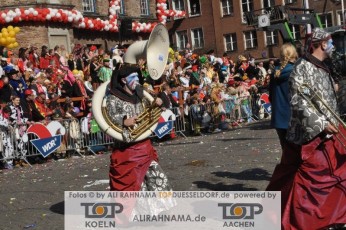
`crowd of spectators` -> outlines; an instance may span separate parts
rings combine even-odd
[[[8,50],[4,47],[0,47],[1,64],[0,69],[0,101],[2,109],[0,115],[1,144],[0,149],[4,158],[9,155],[13,147],[9,147],[6,132],[13,127],[17,127],[18,135],[22,135],[25,131],[27,125],[37,122],[48,123],[52,120],[67,119],[78,119],[89,116],[91,112],[91,100],[93,93],[101,83],[110,79],[113,71],[117,70],[123,63],[122,55],[127,51],[124,47],[116,46],[109,50],[98,48],[94,45],[90,46],[76,44],[69,54],[64,46],[56,46],[50,50],[45,44],[40,48],[34,46],[19,48],[18,53]],[[143,59],[139,63],[144,88],[151,93],[162,98],[164,108],[171,109],[177,107],[178,114],[188,116],[194,120],[192,126],[195,134],[200,135],[201,131],[210,132],[217,131],[222,127],[213,125],[215,121],[227,122],[229,118],[225,115],[231,113],[235,118],[230,125],[234,125],[242,122],[251,122],[253,118],[253,112],[249,101],[251,96],[268,91],[270,75],[274,70],[274,60],[270,60],[269,65],[265,67],[263,62],[255,62],[255,58],[247,57],[241,55],[234,60],[226,53],[221,57],[216,57],[212,49],[203,55],[198,55],[187,49],[180,52],[170,49],[168,63],[162,77],[158,81],[151,80],[146,67],[146,63]],[[25,162],[14,162],[23,166]],[[203,126],[206,122],[211,125]]]

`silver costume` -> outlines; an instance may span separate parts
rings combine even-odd
[[[319,101],[313,100],[314,104],[318,109],[317,109],[309,102],[302,97],[298,92],[298,88],[303,84],[307,84],[317,92],[330,108],[334,111],[338,111],[336,93],[334,87],[334,81],[331,76],[326,70],[329,67],[320,68],[306,59],[302,58],[297,61],[293,71],[290,76],[289,82],[290,88],[291,118],[287,135],[287,140],[300,145],[313,139],[323,131],[330,121],[335,124],[337,123],[330,113],[330,112],[325,109]],[[306,96],[311,96],[311,92],[306,92]],[[310,55],[311,60],[315,58]]]
[[[107,112],[109,117],[114,124],[123,129],[123,134],[122,132],[123,137],[126,142],[131,142],[130,133],[129,135],[129,130],[124,127],[123,126],[123,122],[125,119],[140,115],[144,110],[144,106],[149,106],[149,101],[145,99],[144,99],[140,102],[136,104],[122,100],[114,95],[111,94],[107,96],[106,104],[107,106]]]

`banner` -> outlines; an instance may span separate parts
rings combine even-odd
[[[144,230],[148,229],[172,230],[211,229],[215,230],[220,229],[266,229],[277,230],[281,229],[281,196],[280,192],[263,191],[239,192],[217,191],[174,191],[152,192],[134,192],[90,191],[65,191],[65,230],[90,229],[127,229],[131,230],[139,229]]]
[[[29,140],[41,154],[43,157],[47,157],[57,149],[60,147],[61,143],[61,139],[62,135],[64,135],[66,131],[64,127],[57,121],[51,121],[48,125],[44,125],[39,123],[36,123],[32,125],[28,128],[26,132],[23,136],[23,141],[25,142],[29,141],[28,134],[34,134],[37,138],[38,139]]]
[[[161,117],[159,118],[157,127],[155,128],[154,132],[159,139],[170,133],[173,128],[173,121],[177,120],[175,115],[171,110],[167,109],[161,113]]]

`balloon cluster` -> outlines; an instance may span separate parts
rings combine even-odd
[[[71,10],[48,8],[32,8],[25,9],[23,8],[7,9],[0,11],[0,24],[5,24],[13,22],[16,23],[24,21],[44,22],[49,21],[65,23],[71,23],[73,27],[93,30],[102,31],[107,31],[118,32],[117,13],[120,9],[121,4],[120,0],[109,0],[109,17],[106,21],[99,18],[92,18],[84,17],[80,11],[76,10]],[[167,17],[177,16],[178,17],[185,17],[185,11],[180,11],[168,10],[166,0],[157,0],[157,16],[159,21],[164,24],[166,23]],[[140,32],[150,32],[157,23],[142,23],[136,22],[133,26],[133,31]]]
[[[0,44],[1,46],[5,46],[10,49],[15,48],[19,46],[18,42],[16,40],[16,35],[20,30],[20,28],[18,27],[14,27],[10,25],[6,28],[2,28],[1,30],[0,37]]]
[[[183,11],[179,11],[171,10],[167,9],[167,0],[157,0],[157,5],[156,3],[157,9],[157,17],[160,23],[166,24],[168,16],[169,17],[185,17],[185,12]],[[147,23],[133,22],[132,26],[133,30],[134,31],[139,33],[140,32],[144,32],[144,33],[152,31],[152,30],[156,25],[158,23]]]
[[[185,12],[183,11],[179,11],[171,10],[167,9],[167,0],[157,0],[157,16],[160,22],[166,25],[167,17],[185,17]]]

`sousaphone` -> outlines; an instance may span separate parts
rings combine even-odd
[[[124,56],[124,63],[133,64],[137,64],[140,57],[146,59],[148,70],[151,78],[155,80],[159,79],[164,71],[168,59],[169,39],[167,28],[162,24],[157,24],[151,33],[148,40],[138,41],[132,44],[127,50]],[[125,141],[122,134],[123,132],[123,127],[120,127],[111,122],[111,120],[108,116],[106,103],[107,97],[106,92],[109,85],[110,81],[107,81],[102,84],[99,87],[95,92],[92,101],[92,109],[93,115],[101,130],[112,137],[120,141]],[[142,140],[150,136],[153,131],[156,128],[158,120],[161,115],[161,109],[152,105],[145,108],[143,113],[138,116],[137,124],[134,128],[129,130],[131,142],[134,142]],[[153,104],[154,99],[148,92],[144,91],[144,97],[151,104]]]

